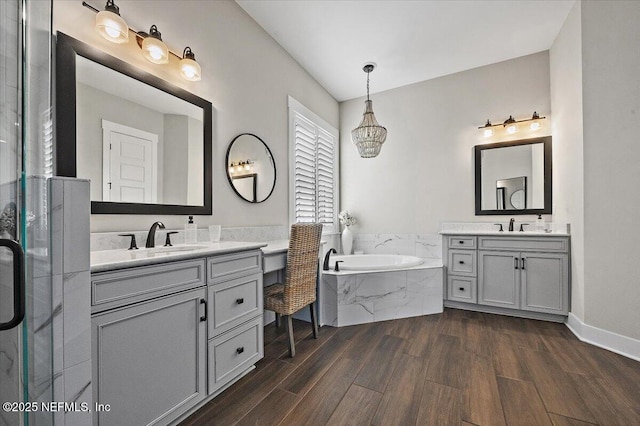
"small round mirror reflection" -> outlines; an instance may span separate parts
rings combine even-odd
[[[233,139],[227,151],[226,160],[227,177],[236,194],[245,200],[252,203],[259,203],[265,201],[272,193],[275,186],[276,176],[276,168],[272,153],[264,141],[254,134],[243,133]]]
[[[514,192],[513,192],[510,198],[510,202],[513,208],[518,209],[524,209],[525,207],[525,194],[524,190],[521,189]]]

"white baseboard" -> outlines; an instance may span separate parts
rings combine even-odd
[[[580,340],[635,360],[640,362],[640,340],[635,339],[612,332],[588,325],[583,322],[576,316],[570,312],[567,320],[566,325]]]

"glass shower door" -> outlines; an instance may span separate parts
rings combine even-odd
[[[51,1],[1,0],[0,5],[0,404],[0,425],[48,425],[53,423],[52,413],[28,410],[24,403],[38,404],[52,400],[54,382],[53,377],[52,324],[54,316],[49,245],[47,178],[51,176],[51,153],[52,137],[51,112]]]

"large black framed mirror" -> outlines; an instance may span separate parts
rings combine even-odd
[[[552,214],[552,140],[551,136],[536,138],[475,146],[475,215],[503,215]]]
[[[251,203],[261,203],[268,199],[273,192],[276,182],[276,167],[272,152],[268,146],[260,137],[250,133],[242,133],[234,138],[230,143],[226,155],[225,164],[228,180],[235,193],[244,200]]]
[[[91,214],[126,214],[207,215],[212,213],[212,104],[208,101],[58,31],[56,47],[56,135],[55,162],[57,175],[91,179]]]

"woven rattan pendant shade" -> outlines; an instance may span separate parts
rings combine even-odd
[[[367,74],[367,99],[365,102],[365,109],[362,120],[358,127],[352,130],[352,142],[357,146],[359,153],[362,158],[371,158],[375,157],[379,154],[382,144],[386,141],[387,131],[385,127],[379,125],[373,111],[372,102],[369,98],[369,74],[375,67],[368,63],[363,69]]]

